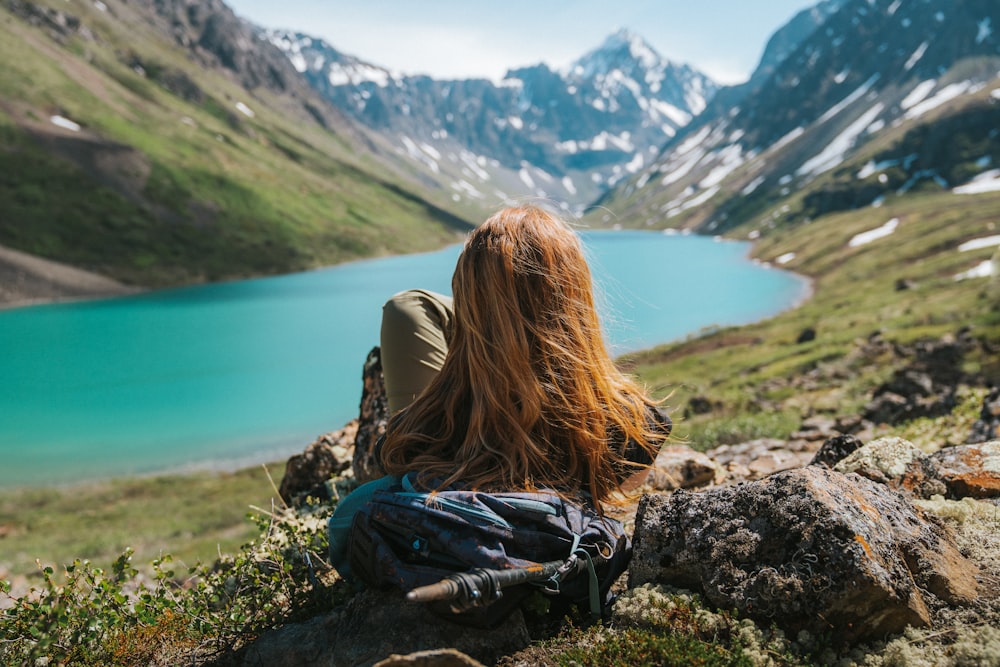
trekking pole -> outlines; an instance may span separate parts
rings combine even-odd
[[[560,580],[568,574],[584,567],[585,563],[574,555],[564,561],[554,561],[512,569],[495,569],[477,568],[466,572],[452,574],[436,583],[414,589],[406,593],[407,600],[416,602],[451,601],[452,611],[461,612],[475,607],[488,605],[501,597],[503,588],[520,584],[556,578]]]

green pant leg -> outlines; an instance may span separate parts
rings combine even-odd
[[[394,295],[384,304],[381,331],[381,359],[390,414],[394,413],[408,405],[423,389],[442,367],[448,348],[448,341],[453,325],[453,301],[451,297],[424,290],[409,290]]]

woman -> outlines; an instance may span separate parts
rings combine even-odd
[[[669,433],[670,422],[633,382],[618,372],[605,347],[594,302],[590,273],[578,237],[565,223],[538,207],[526,206],[501,210],[470,234],[452,278],[453,301],[427,292],[406,292],[393,298],[386,307],[383,324],[383,365],[392,416],[380,456],[388,477],[363,486],[343,500],[330,523],[331,553],[335,567],[345,564],[346,536],[353,512],[378,488],[387,488],[407,474],[414,485],[429,490],[458,486],[481,491],[531,491],[545,488],[596,507],[641,483],[657,451]]]

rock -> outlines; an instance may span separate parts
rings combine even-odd
[[[751,461],[747,466],[753,479],[759,479],[780,471],[801,467],[808,458],[801,456],[801,452],[796,452],[784,449],[774,449],[763,453]]]
[[[484,663],[493,664],[502,656],[524,649],[531,642],[521,611],[515,610],[498,628],[480,629],[462,626],[429,613],[424,604],[406,602],[401,592],[368,590],[358,594],[340,610],[296,624],[291,624],[267,632],[245,649],[241,664],[245,667],[337,667],[373,665],[389,656],[447,649],[463,653]],[[476,664],[458,663],[416,662],[415,664]]]
[[[817,415],[806,419],[802,422],[797,432],[791,434],[790,438],[810,441],[819,440],[825,440],[836,435],[836,421],[831,418]]]
[[[706,454],[715,461],[726,471],[726,481],[740,481],[748,479],[758,479],[778,471],[801,467],[807,464],[812,459],[812,454],[820,445],[804,441],[792,444],[780,439],[763,438],[733,445],[724,445],[707,451]]]
[[[363,385],[359,421],[352,465],[355,477],[360,484],[365,482],[382,477],[385,473],[376,455],[375,444],[385,432],[389,414],[381,363],[380,349],[377,345],[369,353],[365,361],[363,371]]]
[[[903,420],[909,409],[909,402],[905,397],[893,392],[885,391],[874,398],[863,408],[864,419],[883,424],[893,424]]]
[[[653,488],[659,490],[671,490],[679,488],[692,488],[712,484],[724,478],[724,472],[720,466],[705,454],[697,451],[686,445],[667,445],[662,448],[656,458],[647,482]]]
[[[684,491],[644,496],[639,503],[628,586],[632,588],[648,583],[674,585],[699,592],[713,605],[794,632],[805,629],[820,634],[830,632],[834,640],[852,642],[902,631],[907,625],[926,626],[930,620],[924,589],[954,604],[969,602],[977,597],[977,568],[960,554],[948,529],[915,507],[904,495],[857,475],[847,475],[816,466],[777,473],[764,480],[696,492]]]
[[[686,418],[695,415],[707,414],[721,406],[718,402],[714,402],[704,396],[695,396],[690,398],[683,414]]]
[[[869,421],[864,419],[859,415],[843,415],[836,418],[834,426],[834,430],[841,434],[848,434],[857,436],[862,439],[862,434],[868,433],[872,431],[875,425]]]
[[[984,398],[983,404],[979,418],[973,425],[969,436],[966,442],[970,444],[995,440],[1000,440],[1000,387],[994,387]]]
[[[924,458],[924,453],[907,440],[897,437],[886,437],[872,441],[855,450],[839,461],[833,466],[834,470],[844,473],[854,472],[879,483],[888,484],[898,488],[904,475],[914,461]]]
[[[943,448],[929,457],[936,465],[939,477],[947,489],[946,495],[952,498],[993,498],[1000,497],[1000,439],[984,443],[963,445]]]
[[[895,372],[891,379],[873,392],[873,399],[863,410],[864,418],[879,423],[895,424],[921,417],[937,417],[948,413],[957,405],[956,386],[967,379],[961,368],[961,362],[965,348],[973,344],[968,336],[961,337],[948,336],[938,340],[917,342],[911,349],[901,347],[896,350],[897,356],[911,358],[909,365]]]
[[[802,344],[808,342],[815,341],[817,333],[815,329],[811,327],[807,327],[801,331],[796,340],[796,344]]]
[[[461,652],[450,649],[423,651],[403,656],[394,655],[375,664],[374,667],[484,667],[481,663]]]
[[[809,465],[817,465],[829,468],[833,468],[835,464],[862,447],[864,443],[859,439],[852,435],[839,435],[826,440],[810,462]]]
[[[921,498],[944,494],[946,490],[936,463],[910,442],[899,437],[887,437],[871,441],[836,463],[833,468],[840,472],[854,472],[874,481],[888,485],[895,489],[904,489]]]
[[[330,496],[325,487],[326,481],[348,469],[351,463],[351,451],[358,426],[355,420],[341,429],[321,436],[307,447],[302,454],[292,456],[286,463],[285,472],[279,488],[279,493],[286,503],[295,504],[307,496],[312,496],[318,499],[326,499]]]

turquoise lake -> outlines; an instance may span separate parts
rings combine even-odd
[[[378,339],[381,304],[394,293],[414,286],[448,293],[458,245],[437,252],[364,261],[293,275],[160,291],[113,299],[34,306],[0,311],[0,486],[37,485],[155,472],[244,465],[282,459],[358,415],[363,360]],[[797,276],[748,261],[748,244],[647,232],[583,232],[610,347],[617,354],[681,338],[709,326],[748,323],[787,309],[807,294],[807,284]]]

